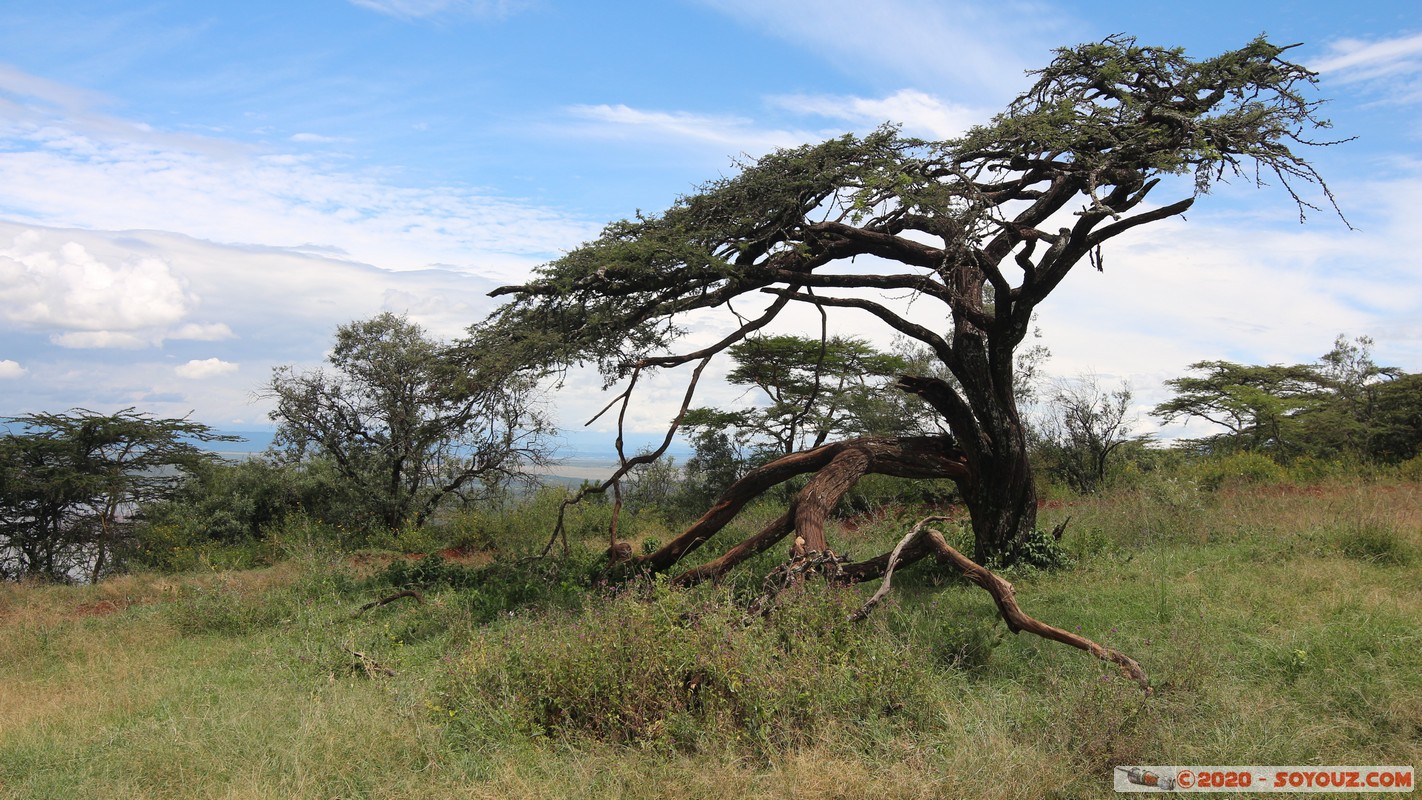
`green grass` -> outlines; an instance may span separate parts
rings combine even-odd
[[[862,625],[843,617],[872,586],[847,591],[809,585],[766,618],[747,620],[742,605],[780,555],[768,552],[732,581],[687,592],[652,585],[605,597],[568,578],[545,596],[520,580],[455,587],[428,581],[424,605],[402,600],[355,617],[354,609],[382,593],[382,567],[311,550],[269,569],[175,577],[135,575],[88,587],[0,586],[0,798],[73,798],[862,797],[1111,798],[1110,767],[1126,763],[1267,764],[1422,764],[1422,499],[1413,484],[1343,482],[1304,487],[1260,485],[1200,493],[1191,486],[1161,485],[1070,501],[1042,512],[1044,527],[1072,516],[1063,544],[1074,559],[1065,570],[1012,573],[1024,611],[1132,654],[1151,675],[1157,693],[1148,699],[1107,665],[1057,643],[1006,633],[985,593],[926,563],[902,572],[890,600]],[[887,518],[832,533],[833,542],[861,557],[886,549],[904,530],[903,519]]]

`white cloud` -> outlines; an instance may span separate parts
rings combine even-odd
[[[1310,65],[1314,70],[1320,72],[1330,72],[1346,70],[1358,70],[1366,74],[1370,72],[1378,74],[1400,70],[1415,71],[1422,66],[1422,33],[1373,42],[1356,39],[1344,39],[1330,43],[1331,55]]]
[[[186,323],[174,329],[167,334],[167,338],[177,340],[208,341],[220,341],[234,338],[235,334],[226,323]]]
[[[1422,33],[1369,42],[1358,39],[1343,39],[1331,43],[1329,55],[1309,65],[1313,70],[1327,75],[1330,83],[1366,83],[1395,102],[1422,102]]]
[[[167,133],[92,111],[94,97],[12,71],[0,78],[25,90],[0,117],[0,200],[7,209],[23,209],[24,221],[40,225],[111,230],[166,229],[216,241],[331,248],[338,245],[355,260],[401,269],[417,269],[436,263],[514,278],[597,233],[597,225],[549,208],[493,196],[462,186],[412,187],[391,183],[389,173],[357,171],[307,155],[267,150],[217,138]]]
[[[0,360],[0,379],[13,379],[21,377],[27,374],[28,370],[15,361],[10,359]]]
[[[326,136],[318,134],[306,132],[302,132],[294,134],[290,137],[290,141],[298,143],[318,143],[316,144],[331,143],[341,141],[339,138]]]
[[[201,360],[191,360],[180,366],[174,368],[175,373],[182,377],[190,379],[203,379],[235,372],[239,369],[239,365],[214,357]]]
[[[594,124],[583,128],[581,133],[648,140],[667,140],[675,142],[696,142],[720,146],[724,150],[739,152],[762,153],[779,148],[795,146],[824,138],[823,134],[811,132],[761,129],[749,118],[730,115],[709,115],[678,111],[652,111],[636,109],[622,104],[576,105],[568,109],[572,115]]]
[[[140,258],[160,259],[195,300],[185,320],[135,331],[37,330],[58,347],[47,347],[44,336],[26,336],[29,329],[0,315],[0,340],[8,345],[5,355],[31,368],[23,389],[7,389],[7,406],[24,409],[80,406],[103,410],[139,405],[160,415],[182,416],[194,410],[201,420],[262,417],[266,406],[252,407],[254,386],[278,364],[317,365],[330,345],[336,326],[387,311],[406,313],[433,334],[445,338],[459,337],[467,326],[484,318],[496,304],[487,295],[498,283],[469,273],[440,269],[396,271],[381,269],[323,252],[266,247],[221,245],[177,234],[151,231],[104,232],[16,225],[0,220],[0,243],[25,237],[36,251],[53,252],[73,242],[101,263],[114,265]],[[179,367],[213,358],[241,366],[241,370],[207,376],[200,385],[174,371]],[[0,289],[0,306],[9,297]]]
[[[772,104],[794,113],[818,116],[848,122],[860,128],[870,127],[887,122],[901,124],[907,133],[938,139],[946,139],[961,135],[972,125],[984,122],[990,117],[990,112],[947,103],[922,91],[905,89],[883,98],[825,95],[789,95],[772,98]]]
[[[66,347],[135,347],[163,338],[158,331],[180,321],[196,301],[164,260],[134,255],[118,263],[104,263],[75,240],[53,247],[35,231],[24,231],[13,238],[9,247],[0,247],[0,318],[30,329],[61,329],[54,341]]]
[[[868,68],[886,69],[936,89],[952,87],[976,101],[1001,101],[1026,87],[1023,71],[1045,63],[1051,47],[1059,44],[1065,22],[1061,12],[1044,3],[1007,0],[991,4],[959,0],[877,0],[871,4],[855,0],[701,0],[704,4],[736,18],[748,27],[802,45],[840,66],[845,72],[862,73]]]
[[[77,349],[139,349],[158,344],[152,339],[128,332],[100,331],[71,331],[71,332],[53,334],[50,338],[51,342],[61,347]]]
[[[105,102],[105,98],[99,94],[56,82],[30,74],[9,65],[0,63],[0,92],[27,98],[39,99],[46,104],[70,110],[78,110],[100,105]]]

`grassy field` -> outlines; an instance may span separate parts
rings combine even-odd
[[[299,547],[272,569],[174,576],[134,575],[87,587],[0,586],[0,798],[733,798],[1109,797],[1116,764],[1422,764],[1422,489],[1415,483],[1340,482],[1201,491],[1163,480],[1147,488],[1048,505],[1044,526],[1072,516],[1064,541],[1073,561],[1065,570],[1012,574],[1024,611],[1125,651],[1147,668],[1157,692],[1148,698],[1103,663],[1055,643],[1006,633],[985,593],[926,563],[904,571],[889,602],[864,624],[844,620],[872,586],[846,590],[807,585],[764,618],[746,618],[744,603],[777,556],[769,554],[736,580],[687,592],[652,583],[605,597],[553,572],[566,585],[520,608],[510,588],[451,584],[356,616],[359,605],[391,590],[374,579],[385,563]],[[832,533],[832,540],[859,556],[886,549],[906,525],[892,515]]]

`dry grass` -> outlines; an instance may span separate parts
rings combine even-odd
[[[931,667],[935,678],[916,693],[914,713],[901,717],[825,720],[796,747],[767,753],[710,732],[698,749],[613,744],[580,735],[473,741],[457,735],[445,694],[471,636],[494,641],[521,622],[472,627],[456,593],[433,594],[426,605],[394,605],[353,620],[350,613],[363,597],[340,565],[314,557],[255,572],[181,577],[130,576],[93,587],[0,586],[0,797],[9,798],[652,798],[1110,798],[1109,769],[1118,763],[1422,763],[1422,494],[1412,485],[1337,482],[1315,487],[1272,487],[1204,493],[1173,486],[1122,492],[1043,511],[1045,525],[1073,516],[1066,542],[1079,558],[1067,572],[1019,576],[1019,600],[1029,613],[1126,650],[1151,672],[1158,693],[1149,700],[1082,653],[1039,640],[1001,635],[981,664]],[[972,587],[937,583],[916,567],[875,622],[877,635],[898,635],[926,659],[944,624],[990,620],[992,602]],[[351,649],[369,653],[398,675],[372,678],[352,668]],[[551,615],[543,620],[547,636],[571,636],[576,616]],[[479,669],[504,669],[512,646],[483,649]],[[865,553],[893,535],[887,526],[856,531]]]

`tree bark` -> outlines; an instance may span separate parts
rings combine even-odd
[[[944,478],[963,481],[969,473],[962,454],[950,437],[861,437],[786,456],[755,469],[732,485],[718,502],[684,532],[657,551],[634,560],[634,566],[657,573],[669,569],[725,527],[748,503],[789,478],[810,472],[818,472],[794,499],[785,521],[778,520],[715,561],[678,577],[690,583],[717,575],[741,560],[764,550],[789,533],[787,522],[791,519],[802,552],[828,549],[823,527],[834,506],[864,475],[872,473],[913,478]]]
[[[936,518],[930,517],[917,524],[894,551],[869,561],[842,566],[840,580],[854,582],[881,577],[887,582],[894,569],[933,554],[940,563],[953,565],[971,582],[987,591],[994,601],[1003,620],[1013,634],[1025,631],[1082,650],[1101,660],[1115,664],[1125,676],[1137,684],[1149,695],[1152,691],[1148,677],[1137,662],[1116,650],[1103,646],[1090,639],[1039,621],[1022,611],[1015,598],[1013,585],[965,556],[949,544],[940,532],[925,526]],[[882,591],[874,596],[853,616],[862,619],[886,592]]]

